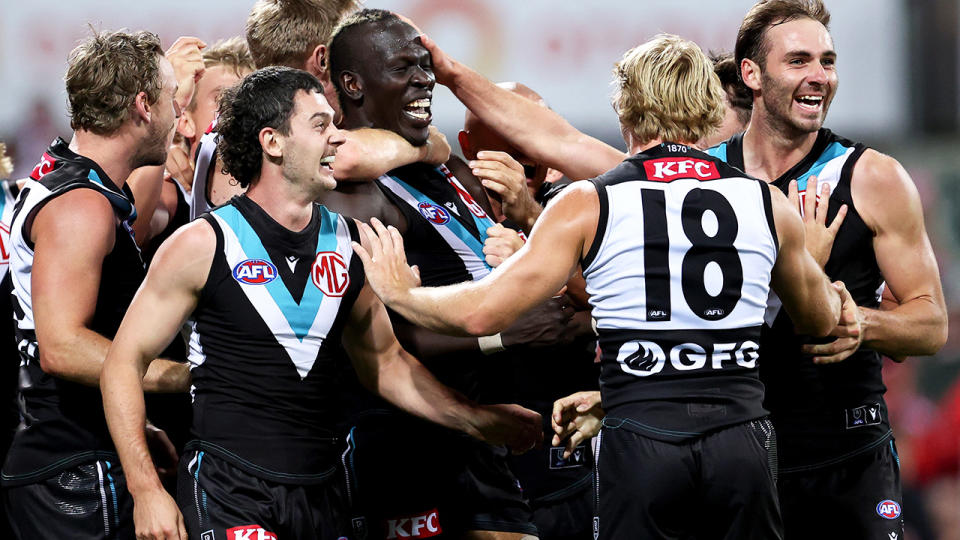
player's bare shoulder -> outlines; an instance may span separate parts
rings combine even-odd
[[[866,223],[875,233],[886,225],[895,224],[907,218],[922,218],[922,210],[919,193],[913,181],[903,166],[895,158],[872,149],[867,149],[855,165],[851,178],[851,194],[858,212]]]
[[[182,285],[198,290],[202,288],[207,279],[217,248],[217,234],[207,219],[199,218],[175,231],[159,248],[151,264],[148,274],[148,280],[158,274],[175,275]]]

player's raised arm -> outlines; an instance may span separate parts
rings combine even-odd
[[[580,180],[599,175],[620,163],[626,156],[623,152],[577,130],[558,114],[531,101],[498,86],[475,71],[446,55],[432,39],[424,34],[421,38],[423,45],[431,52],[434,71],[438,82],[450,88],[454,95],[485,123],[502,135],[515,147],[535,160],[560,171],[572,180]]]
[[[574,272],[582,255],[583,246],[592,241],[599,213],[599,199],[592,183],[569,187],[542,215],[524,247],[481,281],[436,288],[417,288],[419,281],[415,273],[406,263],[402,239],[395,229],[387,229],[378,221],[373,220],[372,225],[361,224],[360,230],[366,246],[355,245],[355,249],[362,260],[371,286],[386,304],[412,322],[436,331],[464,335],[489,335],[502,331],[527,310],[558,292]]]

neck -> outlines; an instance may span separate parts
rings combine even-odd
[[[301,186],[292,182],[283,176],[279,167],[265,161],[259,178],[246,192],[246,196],[258,205],[279,224],[292,231],[301,231],[309,224],[313,211],[313,203],[319,194],[305,189]]]
[[[373,122],[368,119],[363,109],[355,107],[351,104],[347,104],[342,110],[340,122],[337,127],[349,130],[374,127]]]
[[[661,138],[656,138],[645,141],[637,141],[632,134],[628,134],[628,140],[626,141],[631,155],[634,155],[659,145],[666,141]],[[695,142],[683,141],[677,140],[679,141],[670,141],[692,147],[696,147]]]
[[[89,131],[75,131],[69,146],[71,151],[93,161],[104,171],[117,187],[122,187],[133,170],[130,164],[134,151],[132,145],[128,143],[126,136],[121,133],[108,136],[101,136]]]
[[[782,126],[765,111],[760,103],[755,102],[754,112],[743,138],[743,152],[745,172],[755,177],[771,182],[777,179],[798,163],[809,153],[816,141],[819,132],[799,132]]]

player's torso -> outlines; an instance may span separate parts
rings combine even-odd
[[[190,357],[194,389],[194,436],[208,444],[223,448],[245,461],[274,472],[310,477],[329,467],[334,434],[333,415],[338,409],[334,393],[334,374],[345,359],[340,350],[341,333],[363,283],[362,265],[353,255],[350,242],[357,237],[352,221],[315,204],[312,221],[303,231],[293,232],[281,227],[253,202],[240,195],[204,217],[217,233],[217,249],[209,275],[191,320]]]
[[[800,350],[803,344],[822,340],[797,335],[788,316],[780,307],[779,299],[771,294],[761,344],[762,355],[770,359],[761,366],[761,377],[767,389],[765,405],[771,412],[781,441],[781,464],[787,469],[819,463],[847,453],[859,451],[885,439],[890,431],[883,395],[885,391],[881,375],[881,359],[875,351],[862,348],[841,363],[819,366]],[[801,197],[811,196],[806,191],[807,178],[817,175],[818,185],[830,184],[828,223],[832,221],[843,204],[847,205],[848,213],[836,236],[825,270],[830,280],[843,280],[858,306],[877,307],[883,282],[873,249],[873,232],[864,222],[854,203],[851,191],[851,179],[855,164],[867,147],[838,136],[827,129],[821,129],[811,151],[798,163],[772,183],[786,194],[790,180],[797,180]],[[743,167],[742,135],[738,135],[709,151],[734,166]]]
[[[704,154],[683,145],[665,143],[627,160],[615,169],[593,181],[600,195],[600,217],[597,235],[584,261],[584,272],[603,351],[601,388],[607,413],[650,436],[674,440],[762,416],[762,388],[757,375],[760,332],[777,245],[768,189],[764,184]]]

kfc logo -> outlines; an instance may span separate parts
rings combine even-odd
[[[275,533],[267,531],[259,525],[254,524],[244,526],[234,527],[226,530],[226,534],[227,540],[279,540]]]
[[[35,166],[30,175],[33,180],[39,180],[47,174],[53,171],[56,160],[45,152],[42,157],[41,161]]]
[[[429,513],[396,519],[391,519],[387,521],[387,539],[410,538],[426,538],[439,535],[442,531],[439,521],[437,509],[433,509]]]
[[[311,271],[312,282],[327,296],[334,297],[342,297],[349,285],[349,272],[346,264],[342,256],[336,252],[327,251],[318,253]]]
[[[664,158],[643,162],[648,180],[661,181],[669,181],[684,178],[692,178],[702,180],[719,179],[720,175],[714,163],[710,161],[690,158]]]

